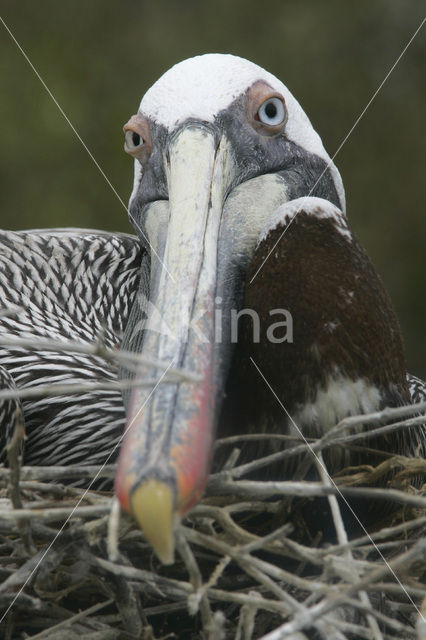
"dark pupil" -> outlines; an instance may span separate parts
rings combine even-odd
[[[265,112],[268,117],[269,118],[273,119],[277,114],[277,109],[274,103],[273,102],[269,102],[265,107]]]
[[[132,140],[135,147],[136,145],[136,147],[140,145],[140,137],[138,133],[134,132],[132,134]]]

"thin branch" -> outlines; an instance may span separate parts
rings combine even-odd
[[[22,448],[25,437],[25,431],[24,422],[21,409],[17,408],[14,414],[15,421],[15,425],[12,437],[7,446],[7,451],[10,473],[10,495],[15,514],[22,511],[22,503],[20,485],[21,455]],[[24,517],[17,517],[17,523],[26,551],[31,554],[37,551],[32,541],[31,528],[28,520]]]
[[[21,479],[29,481],[35,480],[40,481],[44,480],[57,481],[64,479],[76,479],[80,480],[91,479],[96,476],[101,477],[115,478],[116,465],[107,465],[103,466],[91,465],[80,465],[76,464],[68,466],[39,466],[25,466],[21,467]],[[8,480],[9,473],[9,469],[0,468],[0,480]]]
[[[412,495],[398,490],[392,489],[325,486],[319,482],[302,481],[298,482],[286,481],[258,481],[243,480],[232,482],[213,479],[208,482],[206,491],[207,495],[217,494],[230,495],[246,498],[255,498],[259,499],[279,496],[308,497],[325,497],[329,495],[337,495],[341,493],[346,496],[361,497],[368,499],[391,501],[420,508],[426,508],[426,497],[419,495]]]
[[[70,626],[76,622],[84,619],[92,615],[102,609],[107,607],[114,603],[114,600],[112,598],[105,601],[96,604],[84,610],[57,624],[50,627],[50,628],[35,635],[31,636],[31,640],[41,640],[48,639],[51,634],[61,630],[65,629]]]
[[[166,376],[162,378],[150,378],[126,380],[101,381],[97,382],[88,381],[81,383],[64,383],[58,384],[54,383],[41,385],[34,387],[28,387],[16,389],[8,389],[0,391],[0,400],[19,399],[25,399],[43,397],[52,397],[88,394],[95,391],[114,390],[121,390],[131,388],[155,387],[160,381],[165,383],[170,381]]]
[[[91,344],[69,340],[57,340],[40,337],[25,338],[23,337],[10,337],[2,335],[0,338],[0,345],[4,347],[19,348],[34,350],[79,353],[101,358],[104,360],[115,363],[119,363],[132,371],[139,371],[141,367],[147,367],[166,371],[170,378],[176,381],[193,382],[200,382],[200,377],[192,372],[179,368],[169,368],[169,363],[154,358],[143,356],[140,354],[124,351],[120,349],[111,349],[98,342]]]
[[[110,510],[110,503],[108,500],[108,504],[96,506],[79,506],[76,510],[75,505],[67,507],[62,507],[46,509],[47,508],[39,509],[0,509],[0,520],[3,520],[19,522],[22,518],[29,519],[37,519],[44,522],[53,522],[65,519],[70,516],[77,518],[86,518],[97,517],[109,514]]]

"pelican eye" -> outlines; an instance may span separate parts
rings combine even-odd
[[[270,97],[260,107],[257,113],[257,119],[264,124],[271,126],[278,126],[285,122],[286,116],[286,109],[283,101],[277,97]]]
[[[142,147],[144,143],[143,138],[135,131],[128,129],[125,133],[125,143],[128,151],[133,151],[138,149]]]

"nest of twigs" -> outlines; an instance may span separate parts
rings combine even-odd
[[[118,517],[113,493],[71,487],[76,478],[114,477],[114,467],[19,467],[19,433],[12,444],[9,468],[0,469],[0,572],[0,636],[5,639],[20,638],[87,640],[191,638],[247,640],[254,638],[303,640],[317,638],[330,640],[369,639],[426,639],[426,541],[423,536],[426,523],[426,492],[411,486],[411,479],[425,473],[425,460],[388,456],[377,468],[350,468],[332,481],[321,467],[322,449],[358,437],[351,430],[357,419],[351,418],[311,446],[317,454],[318,480],[277,482],[241,479],[253,470],[270,463],[270,458],[238,466],[238,453],[232,452],[225,469],[212,476],[203,499],[176,530],[176,564],[163,568],[130,517]],[[358,505],[385,502],[394,506],[383,510],[383,520],[366,530],[348,527],[341,494]],[[390,410],[395,430],[415,419],[395,421],[404,409]],[[392,469],[391,479],[382,489],[372,487]],[[231,451],[235,441],[228,438]]]

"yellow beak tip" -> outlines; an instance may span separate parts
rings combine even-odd
[[[148,541],[152,546],[157,556],[162,563],[166,565],[174,564],[174,520],[173,497],[172,488],[167,484],[159,480],[152,479],[142,484],[132,491],[130,501],[132,512]]]

